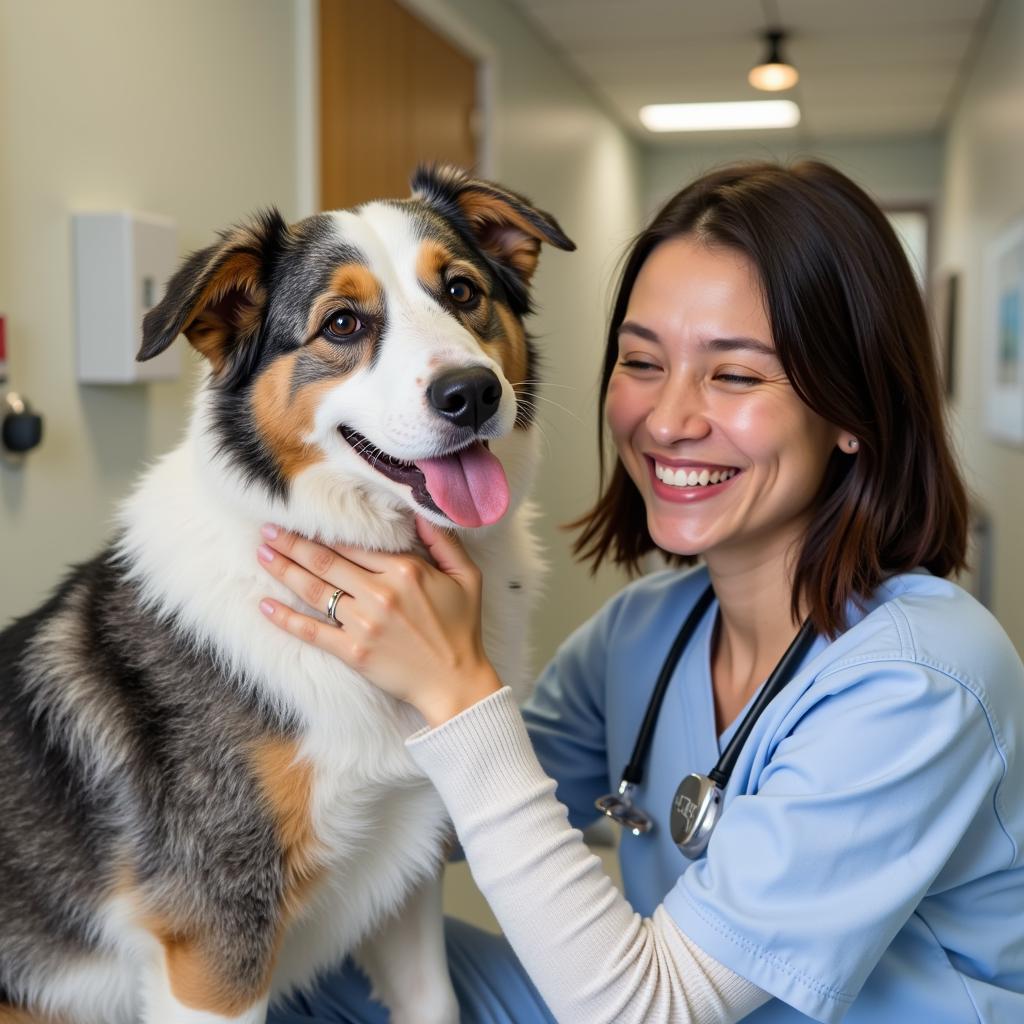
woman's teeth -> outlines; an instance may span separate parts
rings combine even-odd
[[[655,470],[657,478],[670,486],[681,487],[706,486],[724,482],[736,475],[737,469],[716,470],[702,469],[675,469],[655,462]]]

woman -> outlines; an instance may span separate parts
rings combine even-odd
[[[263,610],[281,627],[332,651],[420,711],[429,727],[409,741],[409,750],[445,798],[473,872],[530,981],[503,944],[453,925],[448,936],[454,978],[466,1020],[550,1020],[575,1021],[757,1021],[1024,1021],[1024,849],[1023,665],[994,619],[946,578],[964,565],[967,503],[943,427],[939,385],[922,302],[900,245],[877,206],[847,178],[821,163],[740,165],[710,173],[674,196],[634,244],[618,290],[604,362],[602,408],[618,457],[599,503],[582,521],[578,551],[597,564],[607,558],[630,567],[657,548],[677,565],[629,585],[560,648],[521,718],[487,660],[479,637],[479,576],[457,542],[424,522],[419,531],[435,562],[341,549],[322,578],[346,592],[338,631],[267,600]],[[695,620],[658,718],[634,799],[661,823],[649,834],[622,838],[624,900],[565,819],[580,827],[595,819],[594,801],[619,782],[666,651],[710,583],[714,600]],[[709,770],[806,619],[812,642],[742,744],[707,851],[690,863],[673,844],[666,819],[680,778]],[[269,528],[263,562],[301,596],[322,548]],[[354,971],[307,1012],[324,1020],[374,1019],[353,1006]],[[391,591],[391,612],[373,597]],[[703,568],[680,572],[699,555]]]

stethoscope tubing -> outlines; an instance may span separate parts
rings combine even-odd
[[[788,683],[804,659],[818,636],[809,618],[803,622],[800,629],[760,690],[715,766],[708,774],[709,778],[724,790],[732,773],[741,750],[762,713]]]
[[[713,588],[709,585],[697,600],[673,641],[663,663],[637,736],[630,759],[621,776],[622,781],[634,786],[642,782],[646,760],[653,734],[664,698],[679,661],[684,651],[714,598]]]
[[[761,714],[795,674],[818,635],[809,618],[804,622],[763,685],[716,763],[707,776],[689,775],[678,787],[671,812],[673,837],[682,852],[688,857],[695,858],[703,853],[719,816],[722,797],[741,751]],[[710,584],[695,603],[675,638],[662,665],[637,736],[629,762],[623,772],[617,793],[610,793],[595,802],[598,809],[638,836],[653,828],[653,819],[632,802],[632,791],[642,782],[645,764],[663,700],[682,655],[715,596]],[[681,795],[685,804],[693,803],[687,795],[692,792],[698,793],[699,812],[682,814],[679,807]]]

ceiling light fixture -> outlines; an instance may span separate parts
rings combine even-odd
[[[786,61],[781,54],[782,43],[786,34],[777,28],[765,32],[764,37],[768,48],[764,61],[752,68],[747,76],[750,85],[760,90],[773,92],[786,90],[793,87],[799,81],[799,74],[795,67]]]
[[[770,129],[792,127],[800,122],[800,112],[798,106],[790,100],[760,100],[756,101],[700,103],[657,104],[642,107],[639,112],[641,123],[652,132]]]

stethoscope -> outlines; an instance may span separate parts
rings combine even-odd
[[[767,679],[715,766],[707,775],[690,774],[678,786],[670,809],[670,829],[674,841],[685,856],[694,860],[704,853],[720,813],[722,797],[742,748],[762,712],[790,680],[816,638],[812,623],[807,619]],[[639,731],[629,763],[623,771],[618,791],[601,797],[595,801],[596,808],[638,837],[654,827],[654,820],[633,802],[633,791],[643,780],[643,769],[662,702],[681,655],[715,596],[710,585],[694,605],[674,640],[662,666]]]

